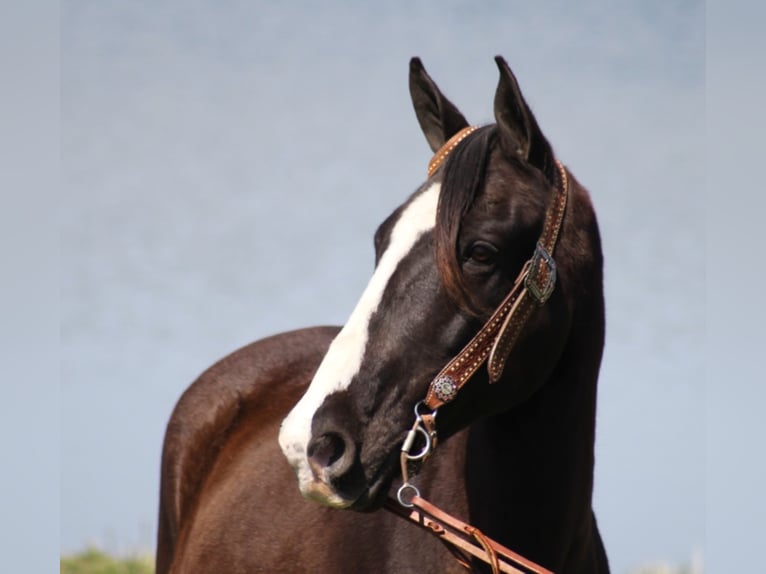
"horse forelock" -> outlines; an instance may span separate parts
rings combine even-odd
[[[481,128],[470,135],[449,155],[445,163],[443,178],[437,211],[434,239],[437,268],[442,282],[448,294],[457,305],[472,314],[476,314],[478,310],[464,281],[461,269],[461,257],[458,244],[461,222],[474,203],[480,191],[486,183],[487,166],[497,132],[495,124]]]

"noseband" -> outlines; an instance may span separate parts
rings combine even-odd
[[[457,394],[486,361],[490,384],[494,384],[501,378],[506,362],[522,331],[535,309],[544,305],[554,291],[557,277],[556,265],[553,256],[565,214],[569,188],[566,168],[556,159],[558,179],[554,197],[546,212],[543,230],[531,258],[525,263],[510,291],[476,335],[439,373],[430,384],[426,397],[415,406],[415,421],[401,448],[402,485],[397,492],[398,506],[391,500],[385,507],[435,533],[444,541],[462,564],[470,569],[470,560],[465,554],[476,556],[491,565],[493,572],[553,574],[544,568],[518,555],[485,536],[477,529],[458,520],[422,499],[418,489],[408,481],[437,445],[436,422],[437,409],[456,398]],[[456,147],[478,127],[472,126],[458,131],[436,153],[428,165],[428,177],[432,176]],[[417,454],[411,454],[417,435],[424,437],[424,446]]]

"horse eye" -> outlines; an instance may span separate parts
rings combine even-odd
[[[469,250],[467,259],[469,259],[474,262],[483,265],[490,265],[494,262],[498,252],[494,246],[488,243],[479,241],[472,244]]]

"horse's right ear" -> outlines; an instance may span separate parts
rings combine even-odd
[[[523,96],[514,75],[505,60],[498,55],[495,59],[500,73],[500,78],[494,101],[495,114],[498,130],[500,145],[508,156],[514,156],[529,163],[543,172],[551,184],[554,184],[556,171],[553,152],[547,140],[540,129],[534,116]]]
[[[415,57],[410,60],[409,88],[413,104],[418,121],[432,151],[437,152],[451,136],[469,125],[467,121],[457,108],[444,96],[425,70],[419,58]]]

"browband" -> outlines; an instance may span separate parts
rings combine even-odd
[[[437,170],[452,150],[469,135],[478,129],[478,126],[469,126],[460,130],[456,133],[437,151],[429,162],[428,167],[428,177],[430,178]]]

